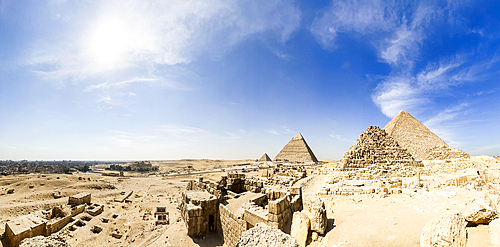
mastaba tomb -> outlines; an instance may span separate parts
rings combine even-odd
[[[188,229],[188,236],[201,236],[210,232],[216,232],[222,235],[224,242],[224,246],[235,246],[240,236],[247,230],[252,228],[258,223],[262,223],[283,231],[285,224],[290,223],[292,214],[303,209],[302,196],[302,191],[300,187],[290,187],[286,190],[275,190],[265,187],[265,182],[255,178],[246,178],[245,174],[237,173],[229,173],[218,181],[214,181],[192,180],[188,183],[187,191],[183,192],[181,206],[181,215]]]
[[[272,161],[271,158],[266,154],[268,153],[264,153],[264,155],[259,159],[257,160],[260,162],[268,161]]]
[[[470,155],[460,150],[450,147],[442,140],[416,119],[405,111],[401,111],[383,128],[391,137],[397,141],[399,145],[408,150],[408,151],[416,160],[430,160],[439,159],[441,160],[453,158],[470,158]]]
[[[318,162],[318,161],[313,152],[304,139],[300,132],[299,132],[290,140],[278,154],[273,161],[282,162]]]
[[[23,239],[38,236],[48,236],[60,230],[69,224],[77,223],[78,220],[73,217],[85,211],[89,214],[94,216],[103,212],[104,206],[99,204],[91,203],[91,193],[82,193],[68,197],[68,204],[53,207],[51,210],[43,211],[39,212],[41,216],[35,214],[36,212],[22,216],[12,221],[7,222],[5,228],[5,233],[12,247],[18,246]]]

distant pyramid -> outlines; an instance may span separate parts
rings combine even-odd
[[[284,147],[275,158],[274,161],[279,161],[300,162],[318,162],[318,161],[313,152],[308,145],[303,137],[300,132],[293,137],[289,143],[284,146]]]
[[[384,128],[384,130],[403,147],[407,149],[412,154],[415,159],[422,160],[437,159],[460,158],[470,158],[469,154],[457,149],[450,147],[436,135],[429,130],[429,129],[408,113],[405,111],[400,111]]]
[[[266,154],[268,153],[264,153],[263,156],[257,161],[272,161],[268,155]]]
[[[383,166],[395,165],[399,164],[403,165],[422,166],[421,162],[416,161],[407,150],[399,146],[397,141],[392,138],[382,129],[376,126],[370,126],[359,136],[355,143],[344,156],[344,168],[365,168],[372,165]]]

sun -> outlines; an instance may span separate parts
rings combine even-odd
[[[129,47],[130,40],[127,36],[127,29],[122,21],[117,18],[109,18],[99,22],[96,28],[91,32],[88,51],[92,61],[98,66],[107,67],[114,67],[123,59]]]

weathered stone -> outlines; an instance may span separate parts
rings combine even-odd
[[[305,213],[299,212],[295,212],[293,215],[291,230],[290,235],[296,240],[300,247],[301,246],[306,246],[307,241],[310,231],[310,227],[311,225],[309,217]]]
[[[310,202],[309,207],[309,208],[311,224],[311,230],[316,232],[320,234],[320,235],[324,235],[327,225],[327,218],[325,205],[323,201],[322,201],[318,198],[315,199]]]
[[[239,238],[236,244],[236,247],[298,247],[297,242],[289,235],[284,233],[280,230],[267,225],[263,223],[257,223],[256,226],[244,232]]]
[[[494,204],[491,200],[486,193],[482,193],[482,194],[478,196],[473,198],[466,204],[466,208],[464,213],[465,219],[469,222],[476,224],[487,224],[491,221],[497,217],[498,213]]]
[[[500,245],[500,219],[494,219],[496,220],[492,220],[489,224],[489,230],[491,243],[496,245]]]
[[[456,212],[448,212],[427,222],[422,231],[420,238],[420,247],[434,247],[438,246],[445,247],[465,247],[467,244],[467,235],[466,226],[467,224],[463,216],[460,212],[454,211]]]

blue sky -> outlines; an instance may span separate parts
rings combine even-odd
[[[342,1],[235,1],[215,0],[193,1],[145,1],[141,0],[99,1],[34,1],[0,0],[0,159],[52,160],[56,159],[97,160],[210,158],[231,159],[258,158],[266,151],[272,159],[297,132],[301,132],[319,159],[340,159],[362,132],[371,125],[382,127],[401,110],[406,110],[450,145],[475,155],[500,155],[500,103],[498,79],[500,75],[500,4],[496,1]]]

